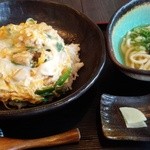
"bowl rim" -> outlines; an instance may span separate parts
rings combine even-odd
[[[72,93],[65,97],[57,101],[50,103],[40,105],[32,107],[19,109],[1,110],[0,111],[0,119],[9,119],[23,117],[31,117],[38,114],[44,114],[44,113],[53,111],[57,109],[59,109],[74,101],[74,100],[78,98],[86,92],[87,92],[89,88],[93,85],[99,76],[103,69],[106,61],[106,49],[104,36],[101,29],[87,16],[81,12],[71,7],[66,4],[64,4],[56,2],[52,2],[48,0],[15,0],[18,1],[29,1],[46,3],[48,4],[57,6],[62,7],[65,9],[69,9],[71,11],[75,13],[81,17],[89,23],[96,31],[100,38],[102,44],[100,48],[102,52],[101,59],[100,59],[96,69],[94,69],[94,71],[88,81],[84,84],[78,89]],[[0,2],[1,3],[6,2],[11,0],[4,0]]]
[[[113,28],[118,21],[120,17],[121,18],[124,15],[129,11],[138,5],[143,5],[145,3],[150,3],[150,1],[140,0],[132,0],[134,1],[130,1],[125,4],[115,11],[114,13],[110,19],[110,20],[107,27],[106,32],[107,49],[108,53],[109,56],[114,63],[115,66],[125,72],[132,73],[130,74],[135,74],[149,76],[150,74],[150,70],[143,70],[131,68],[120,63],[116,58],[114,54],[114,52],[112,44],[112,38],[111,33],[113,30]]]

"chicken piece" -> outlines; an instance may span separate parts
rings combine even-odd
[[[11,61],[14,63],[26,66],[30,66],[31,65],[31,61],[33,57],[33,53],[32,55],[31,53],[27,51],[22,51],[24,52],[17,53],[12,56]]]

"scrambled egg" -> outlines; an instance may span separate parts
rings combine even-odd
[[[43,22],[39,23],[31,18],[29,18],[25,23],[21,23],[18,25],[13,24],[9,24],[0,28],[0,90],[0,100],[4,102],[11,101],[19,102],[26,101],[34,104],[42,102],[44,97],[51,95],[58,95],[57,89],[65,90],[71,89],[71,85],[76,76],[77,76],[77,72],[83,65],[78,56],[79,49],[79,44],[75,44],[65,45],[64,41],[52,27]],[[46,91],[49,94],[45,94]],[[69,70],[68,72],[65,70]]]

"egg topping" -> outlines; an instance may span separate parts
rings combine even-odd
[[[66,91],[70,89],[73,81],[78,76],[77,71],[84,65],[80,61],[78,52],[80,51],[79,44],[74,44],[66,45],[55,29],[43,22],[39,23],[31,18],[29,18],[25,23],[21,23],[18,25],[13,24],[9,24],[0,28],[0,91],[0,100],[4,102],[13,101],[18,102],[27,101],[30,103],[34,104],[42,102],[48,96],[54,95],[58,95],[59,91]]]

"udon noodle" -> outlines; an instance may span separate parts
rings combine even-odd
[[[124,58],[124,61],[125,65],[130,67],[133,68],[145,70],[150,70],[150,25],[146,26],[141,26],[131,29],[133,30],[128,31],[126,35],[124,37],[121,44],[121,50],[123,54]]]

